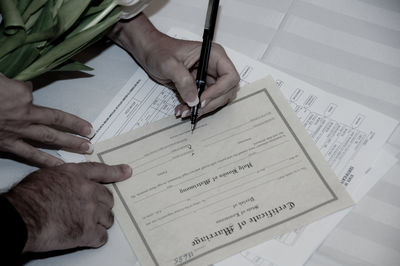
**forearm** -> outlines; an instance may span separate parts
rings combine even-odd
[[[157,30],[154,26],[144,14],[140,12],[140,14],[133,18],[129,20],[123,21],[118,22],[110,32],[108,36],[115,42],[130,53],[140,64],[145,64],[147,56],[151,53],[153,45],[155,45],[161,38],[168,37]]]

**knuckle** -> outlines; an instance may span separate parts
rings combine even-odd
[[[240,87],[238,84],[234,87],[235,94],[236,93],[239,91]]]
[[[95,243],[97,238],[96,229],[96,225],[93,223],[89,223],[91,224],[84,223],[86,224],[83,224],[82,236],[81,237],[82,242],[82,246],[93,247],[94,247],[94,243]]]
[[[86,162],[85,165],[88,169],[89,171],[93,171],[95,169],[101,167],[103,167],[103,164],[95,162]]]
[[[114,215],[112,211],[110,211],[109,220],[110,227],[114,222]]]
[[[56,161],[55,163],[54,158],[50,157],[43,156],[37,157],[39,156],[35,156],[35,159],[41,164],[47,167],[51,167],[56,165]]]
[[[66,163],[58,167],[60,167],[61,169],[62,167],[65,172],[70,174],[76,171],[77,165],[78,164],[70,163]]]
[[[102,233],[99,241],[101,247],[103,245],[108,241],[108,234],[106,230],[105,229],[103,235]]]
[[[99,189],[99,193],[106,195],[106,196],[105,200],[108,201],[104,203],[106,203],[110,206],[114,206],[114,199],[113,195],[109,189],[103,185],[101,184],[99,184],[100,188]]]
[[[172,56],[169,55],[165,57],[162,64],[160,64],[161,70],[164,73],[168,73],[170,69],[175,67],[177,64],[177,60]]]
[[[26,104],[32,103],[33,99],[33,97],[31,93],[27,92],[25,93],[23,93],[20,99],[21,99],[22,102]]]
[[[19,81],[16,87],[15,85],[14,92],[18,97],[19,100],[23,103],[30,103],[33,101],[33,97],[31,91],[30,92],[30,87],[28,84],[20,82]]]
[[[213,43],[212,46],[213,44],[213,48],[215,48],[219,50],[224,50],[224,48],[222,47],[223,46],[218,43]]]
[[[225,50],[222,45],[221,45],[218,43],[213,43],[212,46],[213,50],[212,48],[212,53],[216,53],[213,55],[217,55],[219,59],[220,58],[226,56],[226,54]]]
[[[8,152],[10,152],[14,151],[16,142],[16,140],[12,139],[2,139],[1,138],[0,143],[1,150]]]
[[[109,228],[111,227],[114,221],[114,216],[112,212],[110,211],[105,215],[104,219],[104,223],[103,226],[108,229]]]
[[[85,235],[88,240],[92,238],[93,235],[97,235],[95,234],[97,227],[97,225],[96,220],[95,220],[91,217],[89,215],[85,214],[85,216],[82,220],[82,223],[83,231]],[[88,243],[90,242],[89,240]]]
[[[109,202],[108,202],[110,206],[114,206],[114,202],[115,204],[113,194],[106,188],[107,193],[109,196]]]
[[[194,85],[194,81],[193,76],[192,76],[188,74],[189,75],[185,75],[181,77],[180,82],[182,85],[182,87],[186,87],[192,85]]]
[[[105,229],[100,232],[99,232],[94,241],[93,246],[95,247],[99,247],[104,245],[108,240],[108,235],[106,230]]]
[[[29,149],[24,151],[24,155],[23,156],[29,160],[31,160],[35,158],[35,157],[39,157],[37,153],[38,153],[38,149],[37,151],[36,148],[32,148],[34,149]]]
[[[237,71],[234,73],[233,82],[236,86],[236,90],[240,89],[239,88],[238,84],[240,81],[240,76],[238,72]]]
[[[43,143],[50,144],[54,144],[56,142],[57,138],[55,134],[50,130],[47,128],[42,128],[42,134],[41,138]]]
[[[232,101],[236,98],[237,94],[238,91],[236,90],[234,90],[231,95],[229,99],[231,101]]]
[[[175,57],[170,55],[169,55],[165,57],[164,60],[165,64],[162,64],[167,67],[172,65],[173,67],[176,63],[177,65],[177,61]]]
[[[33,108],[30,107],[32,106],[25,106],[23,109],[22,107],[20,111],[19,109],[18,117],[31,117],[31,116],[33,112]]]
[[[62,113],[56,110],[52,110],[53,112],[53,124],[59,125],[63,124],[64,120],[64,117]]]

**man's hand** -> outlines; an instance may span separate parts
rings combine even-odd
[[[175,112],[177,116],[185,117],[190,115],[189,108],[201,102],[200,115],[210,112],[227,103],[235,97],[238,89],[239,76],[234,66],[221,46],[217,44],[212,45],[208,67],[207,85],[199,100],[197,96],[197,90],[195,82],[196,70],[196,64],[199,60],[201,48],[201,43],[199,42],[180,40],[172,38],[158,31],[144,15],[140,14],[131,20],[119,22],[112,30],[109,35],[113,40],[133,55],[135,58],[153,79],[162,84],[177,90],[184,103],[176,107]]]
[[[41,169],[29,175],[20,183],[4,195],[17,210],[26,224],[28,233],[28,239],[23,252],[42,252],[67,249],[78,247],[99,247],[107,242],[107,230],[113,223],[113,215],[111,210],[113,206],[113,197],[111,193],[102,183],[108,183],[121,181],[130,177],[132,173],[131,167],[125,165],[109,166],[98,163],[83,163],[79,164],[65,164],[56,167]]]
[[[12,153],[40,166],[53,166],[62,164],[63,161],[46,153],[41,151],[27,143],[26,140],[30,140],[48,145],[60,146],[62,149],[80,153],[92,153],[92,146],[88,140],[84,138],[77,137],[63,131],[74,133],[83,136],[90,137],[94,134],[90,123],[73,115],[54,109],[37,106],[32,103],[32,87],[31,83],[25,83],[9,79],[0,74],[0,151]]]

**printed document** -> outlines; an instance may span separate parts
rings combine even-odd
[[[133,178],[112,185],[116,201],[115,214],[126,236],[142,265],[208,265],[266,240],[304,225],[352,205],[352,200],[327,163],[277,87],[275,81],[270,77],[243,87],[236,100],[216,113],[200,120],[195,131],[191,133],[190,122],[170,117],[102,142],[96,144],[94,154],[87,157],[92,161],[97,161],[109,164],[128,163],[134,170]]]
[[[226,47],[227,54],[233,62],[241,77],[241,85],[247,84],[260,79],[266,75],[271,75],[289,103],[338,177],[341,183],[346,186],[350,193],[356,190],[362,182],[365,175],[369,170],[377,155],[398,124],[398,121],[354,102],[328,93],[305,82],[267,65],[252,59]],[[185,39],[200,40],[199,36],[187,31],[175,28],[168,33],[172,36]]]
[[[299,265],[303,265],[311,255],[321,244],[329,232],[333,230],[346,215],[348,215],[351,209],[349,208],[326,217],[304,227],[300,228],[254,247],[243,251],[236,255],[214,264],[216,266],[282,266],[289,265],[294,266]],[[386,151],[382,151],[377,160],[373,165],[371,169],[366,175],[366,179],[377,181],[397,163],[397,159],[393,155]],[[365,181],[358,192],[357,190],[356,201],[360,195],[365,195],[369,189],[374,185]],[[350,194],[353,198],[355,194]]]
[[[310,134],[340,180],[357,202],[370,187],[367,183],[376,182],[381,175],[369,175],[372,163],[380,152],[384,144],[398,124],[396,120],[356,103],[326,92],[294,77],[227,48],[226,50],[241,76],[241,85],[252,82],[268,74],[272,75],[278,83],[282,92],[296,112]],[[93,143],[104,140],[132,129],[167,116],[171,116],[178,101],[174,93],[170,90],[152,81],[143,70],[139,68],[115,97],[93,123],[97,133],[92,140]],[[278,265],[303,265],[306,260],[325,238],[332,229],[341,219],[337,213],[334,217],[327,217],[320,221],[306,227],[299,228],[274,240],[267,241],[264,245],[260,245],[256,248],[241,254],[259,254]],[[59,152],[66,161],[73,162],[85,161],[85,156],[62,151]],[[170,34],[179,38],[198,39],[198,36],[186,31],[175,29]],[[354,135],[364,136],[364,141],[354,145]],[[328,130],[322,130],[327,123],[336,125]],[[353,121],[357,121],[355,127]],[[328,143],[331,148],[327,149]],[[115,226],[119,228],[117,222]],[[236,260],[226,260],[232,262]]]

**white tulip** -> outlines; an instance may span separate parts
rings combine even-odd
[[[118,5],[125,6],[131,6],[138,3],[139,2],[141,1],[139,0],[117,0],[113,1]]]
[[[120,18],[124,19],[128,19],[133,17],[142,11],[146,7],[147,7],[151,0],[114,0],[112,3],[99,14],[87,25],[80,31],[83,31],[95,25],[99,22],[105,17],[118,5],[120,5],[121,9],[121,11]]]
[[[118,1],[131,2],[137,2],[134,4],[125,6],[121,5],[121,13],[120,17],[123,19],[129,19],[135,16],[145,9],[149,4],[152,1],[150,0],[136,0],[131,1],[127,0],[120,0]]]

